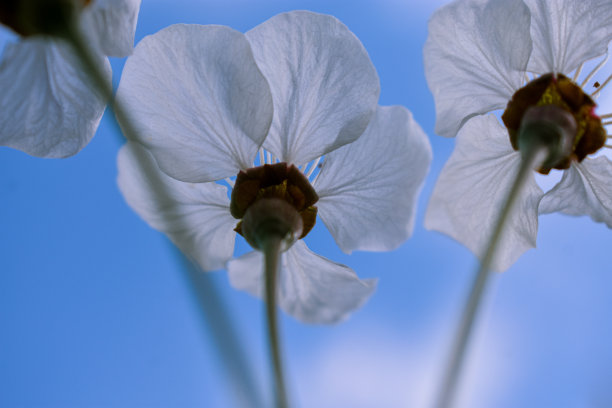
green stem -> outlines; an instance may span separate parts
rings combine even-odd
[[[271,361],[275,387],[275,406],[278,408],[288,408],[288,404],[283,372],[281,355],[279,334],[277,322],[277,310],[276,306],[277,292],[278,266],[280,258],[280,251],[282,238],[272,235],[265,239],[263,247],[265,267],[265,296],[268,336],[270,348]]]
[[[198,269],[180,253],[180,259],[183,264],[183,271],[196,301],[201,306],[197,309],[203,313],[215,343],[229,375],[237,386],[236,396],[244,407],[259,408],[263,407],[254,379],[242,347],[238,343],[235,329],[220,296],[212,280],[209,276]],[[109,101],[109,106],[114,113],[117,121],[121,123],[121,129],[128,140],[133,140],[136,133],[133,120],[119,101],[114,100],[112,83],[107,81],[104,71],[100,69],[95,57],[85,42],[77,24],[73,22],[64,38],[71,44],[85,71],[106,100]]]
[[[117,120],[121,125],[122,133],[118,132],[119,135],[123,134],[127,140],[135,140],[134,136],[136,133],[133,120],[124,108],[122,104],[117,102],[114,98],[113,92],[112,81],[108,81],[105,73],[100,67],[100,65],[90,48],[83,40],[84,37],[75,20],[69,26],[65,39],[69,42],[82,65],[84,70],[89,76],[93,83],[102,94],[104,100],[108,101],[109,108],[112,110]]]
[[[229,311],[220,295],[220,289],[216,287],[215,283],[209,273],[203,272],[182,254],[177,248],[173,246],[178,259],[183,266],[182,271],[195,300],[199,306],[199,310],[203,311],[208,327],[207,334],[213,333],[212,340],[220,353],[220,360],[230,376],[237,386],[235,393],[236,399],[240,402],[239,407],[245,407],[260,408],[264,406],[251,371],[247,363],[248,359],[238,341],[239,338],[233,325]]]
[[[512,210],[531,171],[543,163],[547,156],[548,149],[541,145],[534,145],[533,148],[527,149],[523,152],[520,168],[495,225],[494,229],[470,290],[469,296],[462,313],[460,324],[456,333],[450,358],[444,376],[443,384],[436,404],[436,408],[450,408],[453,403],[460,374],[465,357],[468,343],[472,333],[474,324],[491,274],[490,269],[507,219]]]

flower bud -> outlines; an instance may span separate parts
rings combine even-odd
[[[301,235],[303,227],[302,218],[295,208],[284,200],[276,198],[264,198],[257,201],[248,208],[242,220],[241,229],[242,234],[250,245],[255,249],[262,251],[266,240],[270,238],[279,238],[282,240],[281,251],[287,250]]]
[[[541,171],[543,170],[547,172],[556,167],[563,167],[569,164],[573,157],[573,148],[577,130],[577,124],[572,114],[557,106],[553,105],[529,106],[523,117],[519,131],[518,140],[519,151],[524,152],[528,150],[542,146],[547,148],[548,155],[541,166]]]
[[[591,96],[587,95],[581,87],[563,74],[548,73],[540,76],[526,84],[513,95],[502,115],[502,120],[508,131],[511,143],[514,149],[524,151],[526,143],[538,142],[547,144],[553,151],[546,162],[538,171],[543,174],[548,174],[552,168],[563,170],[568,168],[573,161],[580,162],[588,155],[596,152],[605,145],[607,136],[601,120],[595,113],[596,104]],[[531,140],[523,140],[523,147],[519,148],[519,137],[525,138],[525,135],[519,136],[520,132],[525,133],[526,126],[530,128],[528,133]],[[573,134],[570,151],[567,151],[567,140],[561,140],[567,137],[569,133]],[[531,118],[525,120],[528,111],[531,111]],[[532,126],[538,126],[537,132]],[[560,145],[550,146],[558,142]],[[551,136],[556,141],[550,140]],[[541,133],[540,137],[536,133]]]

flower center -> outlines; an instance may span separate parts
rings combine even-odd
[[[314,226],[316,221],[317,209],[314,205],[318,200],[317,194],[305,175],[293,165],[282,162],[254,167],[238,173],[231,195],[230,210],[233,217],[241,220],[236,226],[235,231],[243,236],[256,250],[258,245],[252,238],[250,233],[244,230],[247,219],[256,218],[261,225],[283,223],[285,218],[290,219],[287,223],[292,224],[294,215],[301,219],[301,232],[296,238],[303,239]],[[252,225],[251,220],[248,225]]]
[[[65,28],[62,27],[74,12],[88,6],[92,0],[2,0],[0,3],[0,24],[8,27],[23,37],[40,34],[55,35]]]
[[[528,109],[535,106],[555,106],[571,114],[576,122],[577,128],[570,154],[552,167],[543,166],[537,171],[543,174],[548,174],[552,168],[559,169],[567,169],[574,160],[580,162],[588,155],[594,153],[604,146],[607,139],[607,135],[600,118],[594,113],[596,105],[592,98],[583,91],[581,87],[562,74],[555,74],[550,73],[533,80],[517,91],[509,102],[502,116],[502,120],[508,130],[513,149],[518,150],[518,137],[521,123]]]

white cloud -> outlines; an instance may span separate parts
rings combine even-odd
[[[357,330],[343,335],[334,341],[308,355],[302,355],[294,371],[300,375],[296,380],[298,386],[296,398],[302,407],[340,408],[431,407],[439,380],[444,356],[447,352],[450,332],[448,319],[444,319],[444,325],[432,329],[420,328],[418,338],[413,334],[405,334],[374,324],[361,327]],[[504,345],[513,340],[507,325],[489,324],[476,337],[466,369],[457,408],[473,408],[498,406],[496,401],[504,401],[509,395],[520,360],[504,353]]]

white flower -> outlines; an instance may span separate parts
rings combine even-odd
[[[560,167],[564,173],[560,182],[545,194],[536,183],[534,176],[530,178],[507,225],[498,251],[494,269],[505,270],[526,250],[536,245],[538,214],[556,212],[574,215],[589,215],[594,220],[612,227],[612,163],[604,156],[584,158],[606,144],[605,119],[612,115],[594,115],[594,104],[586,92],[588,87],[594,86],[591,96],[595,98],[611,78],[596,82],[592,75],[582,75],[583,64],[595,58],[602,59],[592,74],[606,62],[608,45],[612,37],[612,2],[604,0],[459,0],[438,10],[430,20],[429,33],[424,52],[426,75],[435,100],[437,113],[436,132],[444,136],[457,136],[456,148],[443,169],[433,193],[426,215],[426,227],[444,232],[465,245],[476,254],[481,254],[520,164],[520,153],[513,149],[509,134],[514,135],[527,103],[520,98],[537,96],[531,103],[552,103],[573,113],[580,129],[573,155]],[[507,129],[493,112],[506,108],[503,119]],[[533,90],[542,84],[546,87],[538,91]],[[544,174],[551,169],[539,169]]]
[[[0,138],[0,145],[8,146],[38,157],[66,157],[77,153],[90,141],[96,130],[106,106],[106,102],[86,72],[82,70],[80,63],[67,42],[59,38],[24,33],[17,42],[6,45],[0,64]],[[93,0],[80,11],[79,24],[107,76],[109,83],[111,79],[111,68],[106,56],[126,56],[132,52],[136,22],[141,0]],[[8,23],[0,9],[0,20]],[[8,2],[4,7],[9,8]]]
[[[405,107],[377,107],[379,88],[377,73],[361,43],[345,26],[333,17],[306,12],[289,12],[272,18],[244,35],[225,26],[173,25],[141,41],[126,64],[117,95],[135,115],[140,144],[130,143],[119,152],[119,186],[130,206],[156,229],[164,232],[205,270],[221,269],[232,257],[237,219],[232,217],[226,187],[212,181],[227,179],[231,187],[235,181],[228,179],[258,164],[287,163],[274,165],[284,171],[293,165],[301,167],[303,193],[313,177],[319,214],[342,250],[392,250],[410,236],[413,227],[415,202],[431,160],[431,151],[427,138]],[[301,321],[324,323],[339,322],[368,298],[375,288],[375,280],[359,280],[351,269],[312,253],[301,239],[283,253],[279,284],[279,306]],[[261,297],[263,260],[260,252],[251,252],[227,264],[232,285]],[[303,213],[315,210],[309,200]]]

